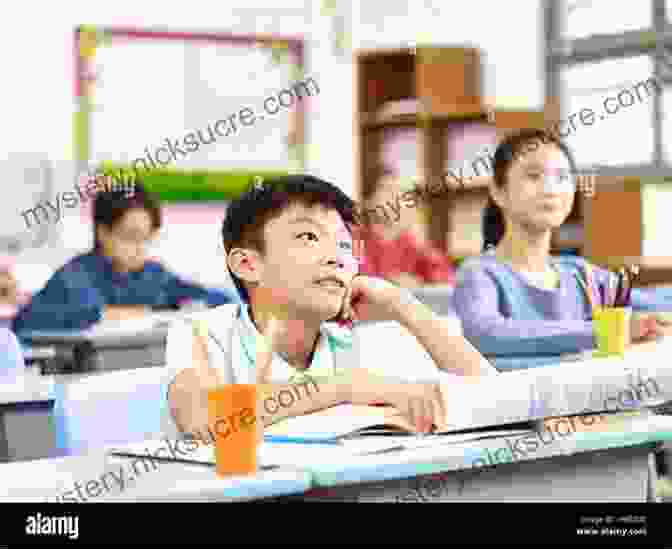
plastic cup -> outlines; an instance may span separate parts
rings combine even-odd
[[[256,422],[257,394],[256,384],[228,384],[213,389],[208,392],[208,418],[209,428],[213,435],[215,452],[216,472],[218,476],[254,474],[258,468],[257,453],[259,442],[260,423]]]
[[[603,356],[624,356],[625,350],[630,343],[631,339],[630,330],[630,324],[632,313],[632,308],[612,307],[598,308],[594,311],[593,318],[593,325],[597,343],[598,355]]]

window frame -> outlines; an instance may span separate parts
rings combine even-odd
[[[568,0],[548,0],[545,4],[546,50],[546,103],[558,103],[558,113],[564,113],[563,103],[567,98],[563,96],[561,73],[564,69],[586,62],[596,62],[640,55],[651,56],[654,69],[653,75],[663,86],[672,88],[672,70],[664,69],[663,55],[666,50],[672,52],[672,13],[666,14],[666,0],[638,0],[643,2],[648,1],[652,6],[652,19],[649,26],[638,30],[631,30],[610,34],[594,34],[583,38],[571,39],[564,39],[562,29],[566,23],[564,13]],[[672,159],[664,159],[663,137],[662,94],[656,94],[653,98],[652,121],[654,150],[652,161],[643,164],[631,165],[616,165],[604,167],[608,173],[616,175],[625,175],[641,174],[642,170],[650,174],[672,173]],[[585,169],[590,167],[583,166],[579,168]],[[672,54],[667,58],[672,59]]]

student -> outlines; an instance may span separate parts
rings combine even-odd
[[[402,191],[400,185],[384,180],[369,197],[365,197],[367,205],[365,212],[369,214],[366,218],[365,229],[362,233],[364,240],[364,260],[361,267],[361,274],[379,277],[403,286],[412,287],[434,284],[454,285],[455,271],[448,257],[427,243],[422,243],[413,232],[413,224],[418,221],[418,209],[400,208],[398,197]]]
[[[18,284],[13,272],[10,262],[4,262],[0,261],[0,324],[9,326],[12,320],[16,315],[20,307],[29,301],[30,297],[28,293],[20,291]]]
[[[358,267],[352,243],[353,201],[334,185],[310,176],[297,175],[280,178],[247,191],[229,206],[222,230],[227,266],[242,298],[242,306],[223,306],[198,314],[195,325],[177,321],[168,333],[166,381],[169,418],[166,430],[195,434],[207,426],[207,386],[219,378],[219,383],[258,383],[260,403],[291,389],[295,380],[320,380],[319,391],[289,407],[281,407],[262,420],[265,426],[286,417],[301,415],[341,403],[366,404],[379,401],[395,405],[419,431],[428,431],[442,413],[442,400],[436,383],[409,383],[373,375],[342,361],[352,345],[351,331],[342,324],[348,321],[395,320],[414,336],[440,369],[457,369],[463,374],[475,376],[494,370],[474,348],[407,291],[381,279],[357,275]],[[395,341],[386,341],[385,357],[394,358]]]
[[[574,353],[596,347],[589,303],[574,274],[584,277],[588,262],[580,257],[550,256],[551,232],[565,221],[572,208],[576,186],[576,166],[571,153],[565,144],[541,130],[523,130],[504,139],[495,152],[493,163],[494,179],[483,222],[485,251],[481,256],[466,261],[460,268],[454,298],[456,313],[461,318],[465,337],[486,356],[531,355]],[[632,316],[631,335],[633,341],[656,338],[662,333],[664,322],[653,314]],[[640,290],[633,290],[632,295],[632,310],[672,310],[672,299],[668,304]],[[596,283],[605,283],[609,274],[606,270],[591,266]]]
[[[0,384],[14,381],[23,374],[25,366],[23,355],[16,336],[9,330],[5,328],[0,328]]]
[[[137,181],[132,197],[122,190],[97,193],[93,207],[94,248],[90,252],[77,256],[56,271],[43,289],[35,295],[30,303],[20,311],[13,325],[17,335],[32,330],[84,330],[100,320],[119,320],[142,316],[154,309],[177,308],[186,300],[203,301],[212,306],[221,305],[235,301],[233,294],[206,289],[181,279],[163,268],[159,263],[147,259],[146,248],[162,225],[160,206]],[[190,243],[185,243],[185,250],[189,249]]]

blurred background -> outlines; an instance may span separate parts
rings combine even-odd
[[[595,193],[577,193],[573,212],[553,237],[554,254],[579,254],[604,267],[640,264],[639,285],[672,285],[672,256],[668,251],[672,220],[672,0],[469,0],[246,0],[171,2],[150,0],[52,3],[25,0],[4,11],[5,26],[0,38],[5,67],[0,104],[0,181],[5,192],[0,202],[0,322],[8,323],[63,263],[92,248],[91,197],[78,195],[86,175],[102,171],[131,174],[138,165],[142,182],[160,199],[164,222],[150,254],[172,272],[208,287],[232,289],[220,241],[221,222],[231,199],[255,182],[280,174],[306,172],[335,183],[364,207],[374,209],[419,184],[444,181],[447,173],[459,174],[467,182],[415,207],[403,207],[392,224],[381,224],[367,242],[363,270],[425,292],[423,300],[447,303],[435,286],[452,286],[459,262],[482,251],[481,218],[491,176],[490,159],[499,140],[509,132],[531,127],[556,129],[575,152],[580,171],[591,178]],[[153,400],[160,390],[148,369],[136,369],[137,379],[120,372],[116,382],[123,406],[101,404],[111,385],[107,378],[73,387],[58,398],[70,448],[126,438],[129,425],[142,434],[160,412]],[[171,152],[168,146],[200,133],[212,142],[184,155]],[[242,108],[261,114],[270,97],[275,108],[245,127],[240,122]],[[63,208],[64,193],[75,193],[74,206]],[[206,135],[217,127],[225,136]],[[228,131],[232,116],[239,124]]]
[[[113,4],[74,2],[62,6],[26,1],[14,7],[1,38],[7,64],[0,107],[3,130],[0,140],[4,189],[0,250],[24,292],[34,293],[58,266],[91,245],[90,202],[63,210],[61,219],[27,226],[20,213],[45,199],[73,189],[79,175],[103,166],[125,167],[165,144],[207,127],[247,106],[259,111],[265,98],[310,77],[316,85],[312,94],[295,100],[289,107],[147,174],[143,181],[161,198],[166,223],[151,252],[175,271],[209,285],[228,286],[217,232],[228,201],[258,177],[304,170],[336,183],[360,202],[408,189],[412,181],[430,181],[451,170],[469,176],[469,185],[415,209],[404,209],[395,233],[408,231],[420,245],[435,249],[452,265],[480,250],[480,215],[488,190],[487,156],[506,132],[528,126],[546,127],[574,116],[574,126],[567,138],[583,169],[597,174],[597,191],[592,198],[577,198],[573,214],[553,240],[556,252],[582,253],[602,265],[637,257],[648,270],[643,283],[672,283],[672,261],[668,267],[666,240],[670,228],[665,216],[672,199],[665,180],[672,162],[672,54],[672,0],[607,1],[603,0],[517,0],[516,6],[490,0],[465,2],[390,0],[385,2],[334,0],[231,1],[215,5],[195,0],[187,4],[120,2]],[[594,125],[581,124],[578,114],[586,107],[598,113]],[[614,240],[613,211],[619,211],[619,238]],[[409,272],[411,282],[437,282]],[[607,98],[610,114],[602,119]]]

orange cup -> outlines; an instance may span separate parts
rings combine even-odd
[[[218,476],[225,476],[239,474],[251,474],[257,472],[257,454],[260,425],[256,421],[257,391],[255,384],[228,384],[213,389],[208,392],[208,418],[209,428],[215,438],[215,451],[216,471]]]

